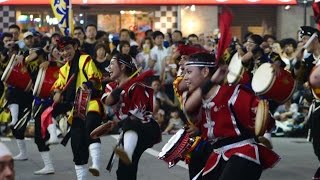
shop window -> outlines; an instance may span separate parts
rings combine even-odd
[[[58,22],[56,18],[51,14],[47,13],[31,12],[26,12],[16,11],[16,22],[21,28],[22,29],[31,31],[36,30],[34,31],[49,32],[54,32],[56,31],[58,27],[57,26]]]

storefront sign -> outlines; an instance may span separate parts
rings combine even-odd
[[[178,4],[185,5],[192,4],[199,5],[204,4],[202,5],[207,5],[212,4],[210,5],[229,4],[267,4],[282,5],[297,4],[296,0],[72,0],[73,5],[74,4],[80,5],[89,4],[89,5],[96,4],[118,4],[139,5],[145,4],[172,5],[180,5]],[[0,0],[0,5],[44,5],[48,4],[49,5],[50,0],[40,0],[42,1],[36,0]]]

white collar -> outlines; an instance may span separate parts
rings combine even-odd
[[[312,55],[314,59],[313,64],[319,65],[320,63],[320,54],[317,58],[313,53]]]

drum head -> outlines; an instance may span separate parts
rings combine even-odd
[[[37,76],[33,90],[33,94],[34,96],[38,96],[39,94],[39,89],[41,89],[41,87],[40,87],[43,81],[43,76],[42,78],[43,74],[43,70],[44,69],[40,68],[38,73]]]
[[[5,81],[4,82],[8,79],[8,77],[10,74],[12,70],[14,62],[16,55],[12,55],[12,56],[2,75],[1,80],[1,81]]]
[[[166,155],[176,144],[180,139],[184,133],[185,131],[185,129],[180,129],[176,134],[172,136],[162,149],[160,153],[159,152],[159,157],[162,157]]]
[[[269,123],[268,118],[269,106],[267,100],[260,100],[258,105],[257,110],[255,122],[255,132],[256,136],[263,136],[264,132],[265,133],[268,123]]]
[[[228,67],[229,73],[227,75],[227,80],[229,84],[233,84],[238,82],[237,81],[241,78],[241,74],[243,70],[242,62],[240,57],[238,53],[235,53],[232,58],[230,62]]]
[[[319,86],[320,82],[319,82],[320,80],[319,79],[320,65],[316,65],[312,70],[309,77],[309,83],[312,88],[320,88]]]
[[[268,88],[270,88],[275,79],[274,70],[274,69],[270,63],[264,63],[257,69],[253,76],[252,81],[252,87],[253,91],[257,93],[257,94],[261,94],[268,90]]]

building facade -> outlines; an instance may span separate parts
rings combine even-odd
[[[218,27],[218,17],[222,6],[218,5],[124,5],[106,5],[102,4],[96,5],[73,5],[74,16],[75,24],[81,26],[88,24],[97,24],[98,29],[113,33],[118,32],[122,28],[127,28],[137,33],[141,33],[150,28],[164,32],[172,32],[177,29],[182,31],[185,36],[192,33],[197,34],[212,35]],[[276,35],[279,38],[296,37],[299,26],[302,26],[304,22],[304,7],[296,5],[292,5],[288,11],[285,5],[228,5],[234,15],[232,26],[232,34],[240,38],[249,31],[259,34],[267,33]],[[51,32],[58,31],[57,23],[54,17],[50,5],[35,5],[6,5],[0,6],[0,31],[6,31],[10,24],[16,23],[23,29],[34,29],[46,32]],[[314,25],[312,17],[312,10],[309,6],[307,9],[307,25]]]

